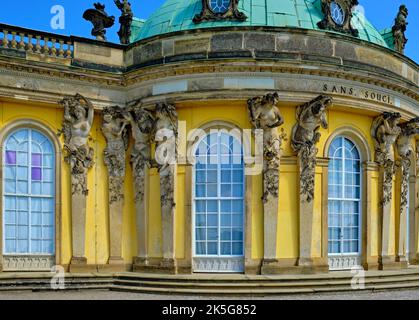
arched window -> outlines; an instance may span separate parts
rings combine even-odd
[[[328,210],[329,214],[328,221],[329,225],[328,232],[329,238],[328,245],[330,269],[347,269],[360,264],[361,240],[360,242],[361,228],[361,165],[360,154],[356,146],[352,141],[345,137],[339,136],[332,141],[329,151],[330,162],[329,165],[329,171]]]
[[[244,167],[242,147],[239,141],[231,135],[221,132],[208,134],[200,143],[195,154],[197,162],[195,166],[194,178],[194,272],[242,272],[244,267]]]
[[[29,255],[50,256],[55,255],[55,159],[53,143],[44,135],[35,129],[26,128],[15,131],[6,138],[3,149],[3,256]]]

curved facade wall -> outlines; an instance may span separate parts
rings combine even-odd
[[[211,129],[236,130],[240,133],[251,132],[252,126],[248,111],[248,99],[278,92],[278,109],[283,117],[282,129],[287,138],[283,140],[280,159],[278,208],[270,219],[276,223],[276,228],[267,228],[263,197],[264,190],[262,173],[245,176],[243,183],[243,251],[241,268],[233,266],[233,270],[253,274],[270,274],[312,272],[328,272],[331,263],[328,248],[330,228],[329,178],[330,174],[329,148],[335,137],[347,137],[358,147],[360,158],[359,253],[354,261],[340,261],[342,269],[360,264],[369,269],[403,267],[418,260],[418,214],[416,210],[416,152],[412,157],[409,181],[408,228],[400,222],[402,176],[399,170],[392,178],[392,195],[386,222],[382,221],[382,167],[376,160],[376,147],[370,131],[374,120],[385,112],[400,112],[402,123],[419,116],[418,65],[405,57],[383,47],[340,35],[313,31],[251,27],[239,29],[219,29],[182,32],[159,36],[124,47],[74,37],[71,56],[59,58],[12,49],[2,50],[0,63],[1,125],[3,132],[14,123],[26,119],[55,133],[62,128],[64,110],[57,102],[67,95],[83,94],[95,107],[89,143],[94,153],[93,166],[88,169],[85,215],[75,221],[70,167],[60,152],[57,158],[56,226],[57,243],[54,263],[64,265],[74,272],[90,270],[130,270],[150,272],[188,273],[205,270],[212,272],[228,271],[235,261],[215,261],[221,266],[196,265],[196,201],[195,197],[196,169],[189,160],[187,150],[193,143],[189,139],[196,128],[207,132]],[[136,185],[129,157],[135,143],[131,136],[125,156],[125,173],[123,181],[124,204],[120,212],[111,208],[108,171],[103,155],[108,143],[102,133],[104,107],[118,105],[127,109],[137,100],[152,114],[160,103],[175,105],[179,123],[179,160],[173,172],[173,197],[176,204],[169,215],[162,213],[160,173],[153,165],[146,171],[144,207],[142,216],[135,201]],[[314,199],[310,215],[302,215],[300,188],[301,163],[291,145],[298,107],[310,102],[320,95],[333,97],[333,106],[327,109],[326,118],[329,127],[319,129],[314,177]],[[10,268],[3,254],[3,270],[29,268],[27,262]],[[408,250],[399,239],[402,228],[408,235]],[[85,251],[75,256],[75,246],[80,246]],[[66,141],[61,136],[58,150],[62,150]],[[416,151],[416,136],[409,140]],[[154,141],[151,145],[153,157],[157,146]],[[395,161],[400,159],[394,148]],[[111,256],[114,249],[120,256]],[[122,219],[118,225],[115,215]]]

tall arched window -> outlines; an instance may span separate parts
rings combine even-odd
[[[244,167],[242,147],[239,141],[234,137],[226,133],[218,132],[207,136],[201,141],[196,152],[196,159],[194,185],[194,272],[243,272],[244,264]]]
[[[360,239],[361,231],[361,165],[360,154],[356,146],[352,141],[345,137],[340,136],[334,139],[330,146],[329,155],[330,159],[329,170],[328,210],[329,214],[328,220],[329,226],[328,230],[329,240],[328,244],[329,258],[329,265],[330,269],[348,269],[360,264],[361,243]]]
[[[44,135],[35,129],[24,128],[15,131],[6,138],[3,149],[3,256],[53,256],[55,252],[55,159],[53,143]]]

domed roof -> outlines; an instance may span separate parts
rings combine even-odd
[[[320,30],[317,25],[323,18],[323,14],[321,8],[321,0],[243,0],[239,1],[239,9],[247,15],[248,19],[244,22],[236,21],[224,21],[204,22],[196,24],[191,20],[202,11],[202,0],[166,0],[164,4],[155,12],[145,22],[137,19],[133,22],[131,42],[140,40],[163,34],[180,31],[207,28],[223,27],[258,26],[298,28],[316,30]],[[385,47],[389,47],[386,42],[378,30],[365,18],[361,12],[355,10],[351,25],[359,31],[359,38]]]

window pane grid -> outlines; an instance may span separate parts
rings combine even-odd
[[[242,256],[244,251],[243,229],[244,187],[244,172],[241,146],[237,147],[234,138],[225,134],[217,134],[214,141],[214,135],[210,135],[202,141],[196,152],[197,159],[209,159],[210,152],[212,162],[208,164],[198,162],[195,169],[195,255],[200,256]],[[210,201],[214,203],[212,213],[206,204]],[[212,148],[206,148],[207,155],[202,152],[209,143]],[[204,223],[204,214],[206,218]]]
[[[6,173],[6,179],[4,179],[4,199],[3,212],[9,213],[9,219],[14,219],[15,224],[4,222],[5,235],[4,254],[54,254],[55,225],[54,209],[54,157],[52,143],[44,136],[33,129],[22,129],[10,135],[6,141],[3,156],[3,168]]]
[[[360,229],[359,224],[360,204],[360,181],[361,177],[360,172],[360,162],[359,153],[356,147],[350,140],[343,137],[338,137],[333,141],[330,149],[329,180],[329,194],[328,198],[329,204],[329,235],[328,248],[330,254],[336,254],[359,253]]]

